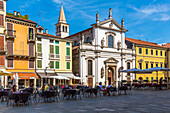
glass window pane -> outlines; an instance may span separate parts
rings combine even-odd
[[[39,42],[37,45],[37,52],[42,52],[42,46]]]
[[[70,46],[70,43],[68,42],[65,43],[67,44],[65,45]]]
[[[67,49],[66,52],[67,52],[66,55],[69,56],[70,56],[70,48],[65,48]]]
[[[54,46],[52,45],[50,45],[50,53],[53,54],[54,52]]]
[[[109,35],[108,38],[108,47],[109,47],[113,48],[113,44],[114,44],[113,40],[113,36],[111,35]]]
[[[50,61],[50,68],[54,68],[54,61]]]
[[[70,62],[67,62],[67,69],[70,69]]]
[[[55,41],[55,44],[59,44],[59,41]]]

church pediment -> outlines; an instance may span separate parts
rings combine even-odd
[[[118,63],[119,61],[112,57],[110,58],[109,58],[103,62],[106,64],[107,63]]]

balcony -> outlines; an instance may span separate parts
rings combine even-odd
[[[11,50],[7,50],[7,57],[12,57],[23,58],[30,59],[35,58],[34,54],[30,54],[28,50],[24,50],[14,49],[14,52],[11,48]]]
[[[28,37],[27,38],[28,42],[35,42],[35,34],[28,34]]]
[[[66,56],[66,60],[71,60],[71,56]]]
[[[42,58],[42,53],[41,52],[37,52],[37,55],[36,53],[37,58]]]
[[[56,54],[55,57],[55,59],[60,59],[60,55]]]
[[[56,55],[52,54],[49,54],[49,59],[54,59],[54,56]]]
[[[16,38],[16,31],[14,30],[7,30],[9,29],[5,30],[6,38],[8,39],[12,39]]]

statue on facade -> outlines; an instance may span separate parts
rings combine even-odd
[[[104,68],[102,66],[101,71],[101,78],[105,77],[104,76]]]
[[[103,39],[101,41],[101,48],[103,48],[104,47],[104,43],[105,41],[103,36]]]
[[[119,40],[117,43],[117,49],[120,50],[121,46],[121,42]]]

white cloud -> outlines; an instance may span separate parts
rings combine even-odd
[[[159,18],[153,18],[153,21],[169,21],[170,20],[170,16],[166,14],[161,15]]]

